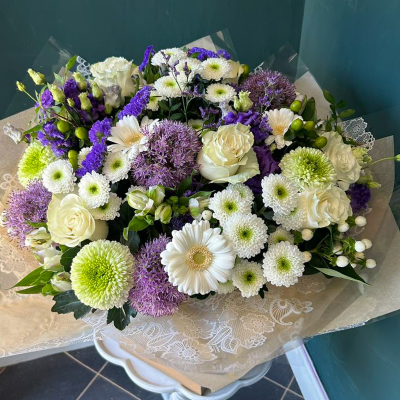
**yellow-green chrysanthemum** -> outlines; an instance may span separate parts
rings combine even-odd
[[[21,184],[26,187],[30,181],[34,180],[41,179],[43,173],[46,167],[52,162],[56,160],[56,158],[50,148],[42,146],[39,142],[35,141],[28,146],[23,155],[19,163],[18,168],[18,178]]]
[[[336,173],[333,165],[327,156],[319,149],[300,147],[285,155],[279,165],[283,174],[294,182],[300,189],[315,188],[325,188],[336,181]]]
[[[129,291],[133,285],[134,259],[127,246],[122,245],[118,242],[103,240],[98,240],[87,245],[82,248],[74,259],[71,268],[71,276],[72,288],[80,301],[85,304],[93,308],[103,310],[108,310],[114,307],[122,307],[128,298]]]

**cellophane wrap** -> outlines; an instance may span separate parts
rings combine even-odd
[[[122,332],[105,323],[105,313],[97,312],[78,322],[71,315],[60,315],[51,312],[53,300],[37,295],[19,295],[8,289],[37,266],[37,262],[29,251],[20,249],[8,236],[4,228],[0,228],[0,357],[63,346],[93,339],[93,330],[97,337],[115,339],[125,350],[178,370],[195,382],[214,391],[238,379],[256,365],[271,359],[289,350],[303,341],[320,334],[360,326],[376,318],[400,310],[400,233],[389,204],[393,194],[394,166],[390,161],[373,167],[374,180],[382,184],[381,189],[372,191],[372,198],[366,211],[368,223],[364,228],[356,228],[359,240],[365,237],[372,240],[373,246],[368,252],[368,257],[376,260],[378,266],[374,269],[364,269],[360,275],[371,285],[366,285],[341,279],[327,279],[322,274],[303,276],[296,285],[289,288],[280,288],[269,285],[264,300],[259,297],[243,298],[238,291],[225,295],[210,296],[205,300],[190,299],[172,316],[156,318],[140,315]],[[1,207],[5,208],[8,194],[18,187],[16,176],[17,165],[25,146],[16,146],[6,135],[0,135],[0,189]],[[344,126],[346,133],[370,149],[369,154],[375,159],[394,155],[393,136],[373,141],[372,136],[365,131],[362,118]],[[318,85],[309,71],[303,72],[296,82],[297,91],[316,98],[318,116],[323,119],[329,114],[329,108]],[[216,50],[227,43],[230,50],[229,35],[224,31],[189,44]],[[0,121],[0,131],[7,122],[24,130],[35,114],[32,109]],[[77,67],[87,71],[87,65],[82,58]]]

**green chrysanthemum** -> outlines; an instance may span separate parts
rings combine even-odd
[[[324,188],[336,181],[336,176],[334,167],[328,157],[321,151],[317,149],[299,147],[284,156],[280,164],[279,165],[282,170],[282,173],[302,189],[311,188]]]
[[[85,304],[95,309],[106,310],[116,307],[122,307],[128,298],[129,291],[133,285],[134,259],[127,246],[122,245],[118,242],[103,240],[98,240],[87,245],[82,248],[74,259],[71,268],[71,276],[72,288],[80,301]]]
[[[46,167],[52,162],[56,160],[56,158],[51,150],[48,147],[42,146],[39,142],[35,141],[28,146],[23,155],[19,163],[18,168],[18,178],[21,184],[26,187],[30,181],[37,179],[41,179],[43,173]]]

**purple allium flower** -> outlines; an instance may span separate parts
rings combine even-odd
[[[257,111],[250,110],[246,112],[237,112],[239,113],[229,112],[224,118],[224,122],[229,125],[230,124],[242,123],[244,125],[249,125],[251,128],[251,132],[253,133],[255,142],[260,142],[266,139],[269,133],[261,126],[263,119]]]
[[[152,89],[150,86],[145,86],[136,93],[136,94],[118,115],[118,118],[121,119],[125,116],[135,116],[135,117],[139,116],[146,107],[146,106],[149,101],[150,97],[150,93]]]
[[[251,74],[246,78],[240,86],[241,91],[249,91],[250,93],[249,97],[253,102],[255,107],[265,106],[269,109],[275,109],[284,106],[289,106],[294,101],[296,96],[294,83],[293,85],[287,77],[276,71],[267,70],[263,70]]]
[[[259,165],[260,170],[260,174],[253,177],[244,183],[256,194],[262,194],[261,181],[264,177],[276,172],[280,172],[279,162],[274,159],[270,150],[269,147],[264,144],[259,146],[254,146],[253,149],[255,151]]]
[[[369,201],[371,197],[371,191],[367,185],[359,184],[355,183],[350,185],[349,189],[345,192],[350,196],[350,201],[353,213],[356,213],[366,208]]]
[[[142,63],[141,64],[139,67],[140,72],[143,72],[147,65],[149,61],[150,55],[154,55],[154,47],[153,45],[149,45],[145,51]]]
[[[48,89],[45,89],[42,94],[41,97],[41,104],[44,109],[46,109],[54,105],[54,100],[51,93]]]
[[[70,148],[74,146],[74,140],[71,138],[65,139],[64,134],[57,129],[56,122],[55,120],[48,122],[43,125],[43,131],[38,132],[37,138],[42,145],[51,147],[54,154],[58,157],[64,156]]]
[[[168,280],[168,274],[164,271],[164,267],[161,263],[160,253],[164,251],[170,239],[163,235],[158,238],[143,245],[136,256],[136,270],[134,274],[134,279],[135,285],[131,290],[129,294],[129,300],[131,304],[139,313],[156,317],[172,314],[178,310],[180,304],[188,298],[186,295],[178,291]]]
[[[38,223],[42,222],[46,222],[46,217],[47,209],[52,197],[52,195],[43,185],[40,181],[34,181],[28,185],[25,189],[13,192],[8,199],[8,208],[5,212],[5,223],[8,228],[8,232],[10,236],[18,240],[21,247],[25,246],[25,241],[26,235],[34,229],[26,221]]]
[[[135,180],[139,185],[144,186],[161,185],[169,187],[175,187],[184,179],[191,175],[194,170],[198,168],[196,160],[197,155],[201,148],[201,144],[198,136],[194,129],[180,122],[167,120],[164,120],[151,128],[147,126],[142,130],[148,141],[148,150],[141,152],[134,160],[132,166],[132,173]]]
[[[182,230],[182,229],[186,223],[192,223],[193,221],[193,216],[192,218],[190,214],[186,214],[184,215],[180,215],[176,217],[172,218],[170,222],[173,230]]]

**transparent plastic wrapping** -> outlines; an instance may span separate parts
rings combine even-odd
[[[368,255],[378,263],[377,269],[361,271],[361,275],[370,285],[337,279],[326,279],[322,274],[303,276],[295,287],[279,288],[270,285],[265,297],[242,298],[238,292],[223,296],[215,295],[202,301],[191,299],[180,307],[179,312],[169,317],[154,318],[140,315],[136,317],[128,328],[122,332],[105,323],[105,313],[97,312],[82,321],[75,321],[72,316],[51,313],[52,299],[36,296],[20,296],[7,289],[36,265],[33,256],[17,247],[7,236],[2,227],[0,233],[0,356],[59,346],[90,339],[93,327],[98,338],[108,337],[117,340],[122,348],[161,364],[175,368],[197,383],[214,391],[239,378],[256,365],[276,357],[311,337],[325,333],[354,327],[400,310],[400,275],[398,253],[400,246],[400,233],[389,203],[397,203],[398,191],[392,197],[394,182],[394,167],[392,162],[378,164],[372,170],[375,180],[382,184],[381,189],[373,191],[369,206],[367,227],[356,232],[360,238],[369,237],[374,244]],[[278,69],[296,80],[297,91],[316,98],[318,116],[324,118],[329,114],[329,108],[316,81],[293,49],[288,45],[282,47],[277,54],[268,58],[260,67]],[[9,191],[16,187],[15,171],[23,149],[2,134],[0,138],[1,151],[0,166],[1,173],[0,196],[4,207]],[[187,45],[205,47],[211,50],[226,48],[236,57],[228,32],[223,31]],[[393,136],[376,140],[369,154],[375,159],[393,155]],[[32,111],[28,110],[0,122],[0,130],[7,121],[24,129],[32,117]],[[59,69],[68,57],[61,48],[52,45],[54,59],[51,69]],[[346,135],[352,136],[363,134],[361,120],[345,126]],[[88,69],[84,59],[77,67]]]

